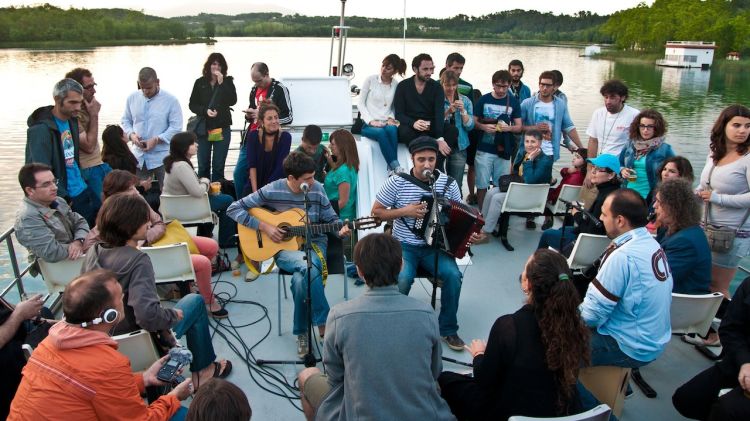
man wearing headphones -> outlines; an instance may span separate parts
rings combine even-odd
[[[141,396],[146,386],[165,386],[156,376],[168,357],[162,358],[142,373],[133,374],[127,357],[117,351],[117,342],[112,339],[111,333],[124,314],[122,289],[112,272],[101,269],[83,274],[66,287],[62,300],[64,320],[50,329],[49,335],[33,353],[23,372],[23,378],[12,404],[8,420],[61,419],[72,416],[78,419],[157,420],[182,419],[188,410],[179,404],[192,393],[192,380],[188,379],[176,385],[172,391],[147,406]]]

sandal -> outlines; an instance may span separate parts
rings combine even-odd
[[[214,372],[212,377],[217,378],[223,379],[227,377],[231,374],[232,368],[232,363],[228,360],[224,360],[226,361],[223,372],[221,369],[221,362],[214,362]]]
[[[720,342],[718,335],[713,335],[713,339],[710,334],[709,337],[704,339],[697,335],[693,336],[686,334],[680,338],[685,342],[696,346],[717,347],[722,346]]]

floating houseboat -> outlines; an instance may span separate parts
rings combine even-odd
[[[665,48],[665,54],[664,59],[657,60],[656,64],[660,66],[684,68],[700,68],[704,70],[708,70],[712,64],[714,51],[717,47],[715,42],[695,41],[667,41]]]

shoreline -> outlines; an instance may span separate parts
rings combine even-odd
[[[53,50],[64,50],[91,49],[99,47],[133,46],[156,45],[179,45],[207,43],[214,43],[217,41],[212,38],[193,38],[181,40],[174,39],[164,40],[106,40],[85,42],[55,41],[57,40],[22,42],[0,42],[0,50],[5,49]]]

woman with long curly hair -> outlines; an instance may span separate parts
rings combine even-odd
[[[522,291],[526,296],[526,304],[515,313],[498,318],[491,329],[488,341],[474,340],[468,348],[473,357],[474,378],[444,371],[439,378],[442,394],[459,420],[504,420],[513,415],[544,417],[560,416],[579,412],[583,409],[579,397],[577,383],[579,368],[590,361],[589,332],[579,315],[578,308],[580,298],[572,282],[572,275],[564,257],[558,253],[547,249],[539,249],[530,257],[520,278]]]
[[[731,298],[728,289],[730,281],[734,278],[740,260],[750,253],[750,218],[744,218],[750,207],[750,142],[747,138],[750,134],[750,108],[737,104],[725,108],[718,117],[711,131],[710,140],[710,152],[701,175],[698,194],[705,203],[704,212],[708,212],[708,220],[710,224],[723,226],[738,230],[733,249],[726,253],[712,252],[712,291],[723,293],[727,299]]]

